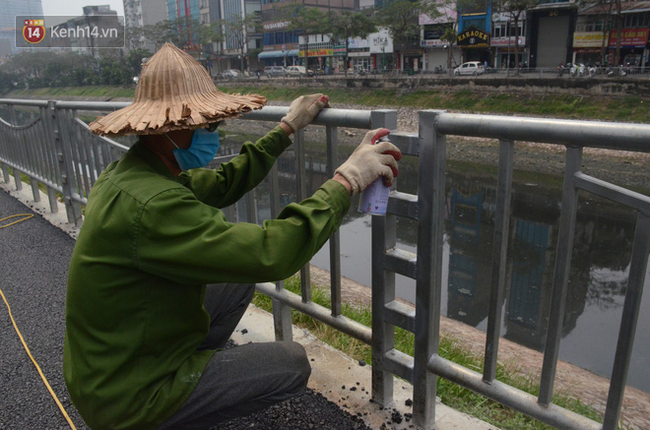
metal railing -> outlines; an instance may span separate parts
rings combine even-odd
[[[436,379],[442,377],[555,427],[573,429],[615,429],[618,425],[650,251],[650,198],[584,174],[580,169],[584,147],[650,152],[650,126],[629,124],[457,114],[440,111],[420,111],[418,135],[391,133],[391,139],[404,153],[418,158],[418,195],[391,191],[387,217],[372,217],[372,328],[342,316],[340,243],[338,231],[330,240],[331,309],[312,303],[309,266],[301,270],[301,296],[286,291],[282,283],[258,283],[257,289],[272,298],[276,338],[291,339],[291,307],[372,346],[372,398],[387,407],[393,400],[393,374],[413,383],[413,421],[419,426],[430,429],[435,422]],[[637,214],[629,277],[603,425],[551,403],[552,399],[570,267],[579,189],[635,209]],[[496,373],[504,291],[515,141],[542,142],[566,146],[565,171],[549,323],[539,394],[535,397],[497,380]],[[446,141],[448,134],[498,139],[500,146],[490,299],[483,375],[439,356],[444,225]],[[111,140],[94,136],[77,117],[77,110],[107,111],[123,107],[128,103],[49,102],[0,99],[0,106],[8,116],[8,120],[0,119],[0,162],[6,183],[10,181],[9,168],[13,168],[17,189],[22,187],[20,173],[29,176],[35,200],[40,200],[39,183],[47,187],[52,209],[56,210],[56,192],[63,196],[69,221],[79,225],[82,219],[80,209],[98,175],[108,163],[118,158],[127,148]],[[330,109],[319,114],[314,124],[326,127],[327,155],[327,175],[333,175],[338,159],[337,127],[397,129],[397,112],[386,110],[367,111]],[[396,240],[396,223],[398,216],[418,221],[417,253],[400,250]],[[299,200],[306,196],[304,135],[302,131],[296,134],[294,143],[297,196]],[[415,308],[396,300],[395,282],[396,273],[416,280]],[[415,333],[415,354],[411,356],[394,349],[395,326]],[[287,111],[287,107],[268,107],[243,116],[244,121],[278,121]],[[277,165],[269,174],[272,218],[280,213]],[[247,220],[257,223],[254,192],[247,194]],[[16,107],[32,108],[37,118],[19,123]],[[229,215],[238,218],[236,210]]]

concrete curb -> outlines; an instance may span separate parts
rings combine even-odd
[[[293,340],[303,345],[310,360],[312,371],[308,387],[320,393],[330,401],[350,413],[359,416],[372,429],[391,429],[396,430],[417,428],[409,418],[413,409],[409,406],[413,391],[413,386],[405,381],[394,378],[394,403],[388,407],[384,408],[370,400],[371,378],[371,367],[367,365],[363,366],[345,354],[320,341],[309,332],[293,326]],[[251,342],[268,342],[274,340],[272,314],[250,305],[232,337],[239,345]],[[437,402],[435,430],[498,430],[495,426],[491,425]]]

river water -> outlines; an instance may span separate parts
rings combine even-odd
[[[572,263],[559,358],[609,379],[613,363],[627,281],[635,222],[634,212],[586,194],[580,194]],[[507,290],[504,296],[501,332],[503,337],[530,348],[543,352],[547,327],[561,196],[561,180],[546,175],[516,172],[514,181],[507,268]],[[487,327],[494,216],[496,204],[496,176],[483,166],[464,163],[448,163],[447,170],[443,279],[441,310],[443,315],[484,331]],[[354,202],[340,229],[342,275],[364,285],[371,285],[371,216],[357,212]],[[645,292],[627,384],[650,393],[650,293]],[[310,194],[326,180],[324,147],[312,144],[307,151],[307,187]],[[296,201],[294,159],[289,151],[278,160],[280,171],[281,204]],[[400,164],[399,191],[414,193],[417,188],[417,159],[406,156]],[[398,248],[416,252],[417,222],[398,218],[397,225]],[[411,302],[415,301],[415,280],[396,275],[396,290],[399,297]],[[263,184],[256,195],[260,220],[269,218],[267,185]],[[313,257],[312,264],[329,271],[329,250],[327,245]],[[224,142],[225,152],[236,150],[241,142],[230,138]],[[646,277],[646,291],[650,282],[649,273]]]

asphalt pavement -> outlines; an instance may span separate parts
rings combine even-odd
[[[69,399],[62,372],[66,284],[69,262],[75,241],[69,234],[53,225],[39,213],[0,189],[0,219],[17,214],[33,214],[33,217],[0,229],[0,287],[11,309],[11,314],[33,356],[76,428],[81,429],[87,428]],[[66,429],[70,427],[27,354],[15,330],[7,307],[3,300],[0,310],[0,430],[50,429]],[[334,429],[368,429],[358,416],[347,413],[316,392],[309,390],[305,394],[269,410],[238,420],[233,420],[217,428],[233,430],[248,428],[289,429],[309,428]],[[1,227],[21,218],[16,217],[0,222]]]

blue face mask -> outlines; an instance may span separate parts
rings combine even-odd
[[[216,130],[211,132],[207,129],[197,129],[194,132],[191,144],[188,149],[179,148],[173,140],[166,134],[165,135],[173,144],[177,149],[172,151],[181,170],[186,171],[190,169],[203,167],[210,163],[214,158],[219,148],[219,136]]]

